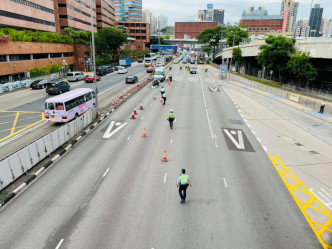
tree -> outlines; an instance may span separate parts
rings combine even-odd
[[[264,40],[267,43],[259,47],[260,51],[257,57],[258,62],[262,65],[268,70],[272,70],[277,71],[273,75],[279,74],[279,78],[280,80],[282,75],[287,69],[287,64],[289,60],[291,55],[294,51],[295,39],[289,39],[285,37],[281,36],[270,36]]]
[[[235,62],[237,66],[240,66],[242,62],[242,50],[239,48],[233,48],[232,53],[232,57]]]
[[[122,25],[119,25],[114,27],[122,31],[126,36],[127,38],[129,35],[129,31],[126,27]]]
[[[213,48],[214,53],[215,55],[216,50],[216,46],[218,46],[222,38],[225,37],[226,33],[226,28],[224,27],[218,27],[220,26],[213,28],[209,28],[202,31],[196,38],[199,43],[208,45],[209,46]]]
[[[170,39],[171,37],[171,35],[169,34],[165,34],[163,38],[166,39]]]
[[[165,33],[167,32],[167,28],[165,27],[166,28],[162,28],[160,31],[160,32]]]
[[[115,54],[120,47],[123,43],[127,42],[127,37],[122,31],[117,28],[113,27],[105,27],[101,29],[100,29],[96,35],[95,43],[96,45],[97,51],[99,54],[106,53],[110,53]]]
[[[168,45],[168,43],[164,41],[164,38],[163,37],[151,36],[150,39],[150,44],[159,44],[159,43],[163,45]]]
[[[318,73],[317,69],[313,67],[312,63],[310,61],[310,53],[308,52],[299,51],[295,51],[292,55],[287,65],[288,68],[294,75],[298,80],[299,85],[301,85],[301,80],[306,79],[306,86],[308,86],[309,82],[313,82],[316,78]]]
[[[241,26],[235,25],[233,26],[231,26],[227,27],[227,39],[226,44],[229,46],[237,46],[242,42],[246,40],[249,36],[247,31],[241,28]]]

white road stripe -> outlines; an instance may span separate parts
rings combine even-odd
[[[178,110],[180,108],[178,105]]]
[[[255,136],[256,134],[256,133],[253,129],[252,132]]]
[[[251,128],[251,125],[249,124],[246,125],[250,128]]]
[[[246,122],[248,121],[246,119],[242,119]]]
[[[171,139],[170,144],[174,143],[173,142],[173,139]]]
[[[268,149],[264,146],[262,146],[265,151],[268,151]]]
[[[61,239],[59,243],[55,249],[59,249],[64,241],[64,239]]]
[[[217,136],[218,135],[214,134],[215,138],[217,138]]]
[[[131,137],[131,136],[130,134],[129,137],[127,139],[128,141]]]
[[[166,182],[167,174],[168,173],[165,173],[164,178],[164,182]]]
[[[141,118],[141,121],[144,117],[143,115]]]
[[[258,137],[257,136],[257,140],[261,143],[261,139]]]
[[[105,172],[102,177],[104,178],[108,173],[110,169],[108,168]]]
[[[223,178],[224,182],[226,188],[228,188],[228,186],[225,178]]]
[[[217,142],[215,142],[215,145],[217,149],[218,147]]]

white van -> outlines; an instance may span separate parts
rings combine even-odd
[[[166,79],[166,71],[164,67],[157,67],[154,72],[154,76],[152,77],[157,78],[162,82]]]
[[[83,80],[85,76],[82,72],[68,72],[67,75],[67,80],[70,81],[76,81]]]

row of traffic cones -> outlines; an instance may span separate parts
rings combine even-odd
[[[132,113],[131,119],[135,119],[137,118],[134,116],[138,114],[136,110],[136,107],[134,107],[134,109]],[[142,100],[139,108],[139,110],[144,110],[144,108],[142,102]]]

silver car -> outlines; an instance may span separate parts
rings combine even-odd
[[[79,81],[84,79],[85,75],[81,72],[68,72],[67,75],[67,80],[70,81]]]

